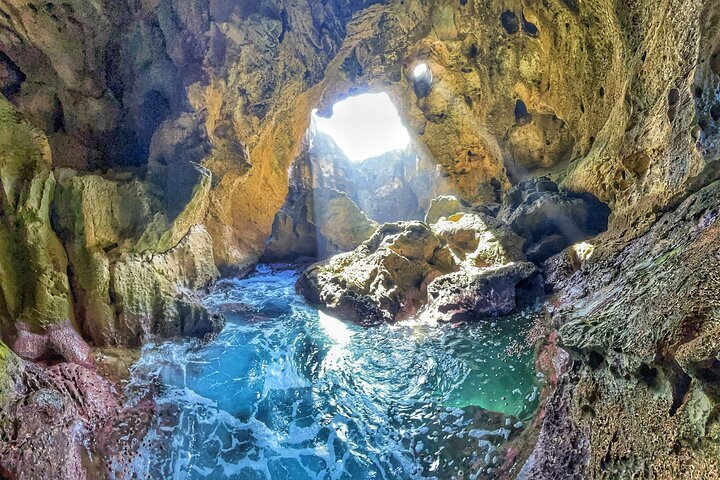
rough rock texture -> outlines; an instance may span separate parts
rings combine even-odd
[[[523,249],[529,260],[536,262],[542,262],[571,244],[599,233],[607,229],[607,220],[610,210],[590,194],[582,195],[564,191],[560,192],[556,184],[544,176],[535,179],[524,181],[513,187],[507,192],[497,215],[498,219],[508,224],[513,231],[527,240]]]
[[[4,344],[0,343],[0,473],[6,478],[18,478],[58,480],[82,480],[96,477],[95,473],[88,472],[85,461],[88,455],[101,456],[105,436],[120,412],[119,399],[114,387],[92,370],[72,363],[63,363],[44,368],[22,360],[15,356]]]
[[[643,232],[658,212],[716,176],[718,103],[714,93],[718,78],[717,0],[658,3],[652,0],[610,5],[603,0],[484,4],[476,1],[389,0],[381,4],[360,0],[230,2],[166,0],[137,5],[131,1],[46,3],[11,0],[2,6],[0,42],[0,89],[46,134],[55,153],[55,165],[90,168],[124,165],[152,165],[159,185],[171,192],[188,192],[189,161],[204,162],[216,178],[206,225],[213,239],[216,261],[223,268],[256,261],[287,193],[287,167],[300,150],[312,108],[327,110],[339,97],[362,90],[388,91],[406,120],[420,155],[434,160],[460,196],[469,201],[498,200],[512,179],[550,170],[575,191],[588,191],[615,208],[611,224],[630,237]],[[423,87],[411,75],[417,62],[426,62],[432,74],[431,85]]]
[[[526,260],[521,250],[525,240],[510,230],[501,222],[487,215],[480,213],[455,213],[430,225],[432,231],[446,242],[457,263],[470,267],[486,267],[494,265],[502,265],[512,262]]]
[[[435,310],[444,315],[445,319],[452,321],[480,316],[489,317],[502,315],[512,312],[516,307],[516,288],[520,282],[529,278],[536,273],[536,268],[531,262],[515,262],[495,267],[479,268],[472,268],[444,275],[432,281],[427,288],[429,308]]]
[[[454,260],[442,240],[425,224],[418,222],[385,223],[374,233],[372,237],[352,252],[338,255],[325,262],[313,265],[304,272],[298,283],[300,290],[311,302],[326,306],[332,313],[364,325],[372,325],[404,318],[418,312],[425,302],[427,286],[432,279],[455,270]]]
[[[267,241],[262,261],[291,261],[301,258],[324,258],[337,253],[350,251],[369,238],[379,225],[370,219],[348,195],[348,189],[338,191],[336,182],[327,182],[312,152],[306,150],[293,163],[290,170],[289,191],[285,203],[275,217],[271,234]]]
[[[562,472],[555,459],[568,458],[567,472],[579,472],[588,477],[628,478],[644,474],[662,478],[714,478],[720,471],[720,416],[720,357],[718,299],[720,290],[720,228],[717,223],[720,212],[720,183],[716,182],[685,200],[675,211],[665,214],[646,234],[623,246],[605,241],[610,233],[591,240],[596,245],[593,256],[578,265],[565,253],[551,259],[545,264],[557,294],[553,319],[559,328],[559,343],[572,354],[576,363],[563,388],[557,390],[550,401],[550,411],[560,418],[544,427],[548,436],[559,433],[586,440],[588,446],[583,465],[560,444],[540,443],[533,455],[535,478],[553,478],[553,472]]]
[[[426,308],[425,312],[442,320],[455,320],[462,316],[471,317],[503,315],[515,309],[516,285],[536,273],[536,267],[525,260],[520,248],[523,240],[491,217],[476,213],[466,214],[458,213],[433,225],[417,222],[387,223],[378,228],[371,238],[352,252],[338,255],[308,268],[298,282],[299,290],[312,302],[323,306],[336,315],[366,325],[395,321],[414,315]]]
[[[51,155],[47,140],[41,131],[31,126],[5,99],[0,97],[0,330],[8,334],[17,319],[38,328],[42,326],[72,318],[69,283],[66,276],[67,258],[64,249],[51,227],[49,215],[55,187],[55,178],[51,168]]]
[[[84,365],[88,362],[66,356],[60,341],[52,343],[56,323],[71,329],[75,326],[96,345],[136,345],[152,335],[169,336],[184,334],[201,336],[218,330],[223,322],[210,316],[193,293],[207,287],[218,275],[212,249],[212,240],[201,223],[207,211],[211,184],[210,174],[200,169],[198,182],[183,209],[171,217],[162,202],[162,196],[154,193],[152,184],[122,173],[109,172],[106,176],[81,174],[69,169],[51,170],[51,156],[45,136],[26,122],[10,103],[0,98],[0,177],[2,197],[0,241],[3,247],[0,256],[0,329],[6,339],[18,337],[11,345],[28,358],[41,358],[52,353]],[[78,342],[68,342],[67,349]]]
[[[443,195],[436,198],[432,199],[425,216],[424,221],[429,224],[435,223],[456,213],[468,213],[473,211],[471,205],[452,195]]]

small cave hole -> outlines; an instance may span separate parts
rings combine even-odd
[[[669,412],[669,416],[673,417],[684,403],[691,384],[691,377],[684,372],[679,366],[672,368],[674,375],[672,382],[672,398],[673,400]]]
[[[693,95],[694,93],[695,98],[701,98],[703,94],[703,88],[700,86],[695,86],[693,90]]]
[[[658,378],[659,372],[657,368],[652,367],[645,363],[642,363],[638,371],[638,376],[639,380],[647,385],[652,388],[656,388],[658,384]]]
[[[418,99],[423,98],[429,94],[432,87],[433,77],[432,71],[426,63],[420,63],[414,66],[412,73],[413,77],[413,85],[415,93]]]
[[[474,43],[469,47],[468,57],[472,59],[476,58],[478,54],[478,47],[476,43]]]
[[[6,54],[0,51],[0,93],[7,97],[10,97],[19,92],[23,83],[26,79],[26,75],[20,69]]]
[[[680,94],[679,96],[679,91],[677,88],[673,88],[669,91],[668,96],[668,102],[670,106],[675,106],[679,102]]]
[[[715,359],[708,366],[701,368],[696,369],[696,377],[700,380],[704,382],[718,384],[716,383],[720,383],[720,360]]]
[[[520,123],[524,121],[529,121],[530,115],[525,104],[522,100],[518,99],[515,104],[514,111],[514,115],[516,123]]]
[[[600,98],[603,98],[605,95],[605,91],[604,87],[601,86],[598,93]]]
[[[500,15],[500,20],[501,24],[507,33],[511,35],[517,33],[520,27],[518,18],[514,12],[508,10],[504,12]]]
[[[720,77],[720,50],[718,50],[711,56],[710,61],[710,66],[711,70],[715,75],[719,75]]]
[[[716,121],[720,120],[720,103],[717,103],[712,106],[710,110],[710,114],[713,120]]]
[[[603,355],[595,351],[591,351],[588,356],[587,362],[591,369],[596,370],[600,368],[604,364],[605,360]]]
[[[580,109],[581,113],[585,114],[585,107],[583,102],[581,102],[580,105]]]
[[[531,37],[535,38],[539,36],[539,30],[536,25],[526,19],[524,13],[521,14],[522,22],[522,28],[524,33]]]

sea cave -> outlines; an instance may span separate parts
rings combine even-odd
[[[720,479],[720,91],[720,1],[596,0],[147,0],[79,1],[0,0],[0,478],[11,480],[291,480]]]

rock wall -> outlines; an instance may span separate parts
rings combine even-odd
[[[13,0],[2,5],[0,88],[34,124],[47,134],[56,165],[81,169],[129,165],[152,165],[159,186],[187,201],[192,191],[194,170],[187,163],[203,161],[215,176],[206,224],[212,238],[217,266],[230,269],[256,261],[287,193],[287,167],[300,150],[312,108],[328,109],[336,99],[360,90],[386,90],[396,103],[420,152],[440,165],[457,194],[470,201],[497,200],[510,183],[538,173],[551,173],[574,190],[589,191],[613,207],[612,227],[630,237],[642,233],[658,213],[716,176],[718,49],[716,0],[657,3],[651,0],[608,4],[605,0],[483,3],[479,1],[387,1],[381,3],[345,0],[257,2],[159,0],[142,4],[129,0],[92,4],[76,1],[40,4],[25,0]],[[411,74],[418,62],[426,62],[432,74],[430,89]]]
[[[663,215],[647,233],[621,248],[606,242],[607,233],[591,240],[597,250],[582,263],[568,252],[552,258],[546,263],[546,276],[556,293],[552,318],[558,329],[558,343],[572,355],[561,369],[561,384],[544,408],[541,440],[526,467],[527,478],[555,478],[574,472],[588,478],[629,478],[646,475],[657,478],[715,478],[720,470],[720,395],[720,358],[718,296],[720,292],[720,231],[717,221],[720,214],[720,185],[717,181],[685,200],[675,211]]]
[[[46,349],[39,344],[36,349],[21,346],[28,336],[50,332],[53,326],[69,322],[97,346],[113,345],[136,346],[152,336],[203,335],[217,331],[222,325],[222,319],[212,317],[201,305],[196,292],[205,288],[218,277],[212,250],[212,240],[202,224],[207,210],[211,184],[211,175],[202,169],[197,174],[200,178],[187,205],[171,222],[160,197],[152,191],[153,184],[125,174],[107,175],[81,174],[69,169],[51,169],[51,152],[44,134],[29,124],[7,100],[0,98],[0,183],[2,187],[0,277],[0,330],[4,339],[14,339],[14,348],[33,359],[42,358]],[[55,348],[52,353],[69,360],[62,350]]]

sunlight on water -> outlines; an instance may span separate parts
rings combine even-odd
[[[206,300],[208,307],[224,314],[229,321],[223,332],[210,343],[188,340],[146,346],[134,369],[126,392],[131,399],[153,397],[157,403],[158,417],[145,438],[133,466],[135,478],[212,479],[334,479],[475,478],[493,459],[495,449],[513,435],[535,407],[536,390],[531,352],[507,358],[503,350],[514,340],[520,340],[529,320],[521,316],[460,326],[408,322],[368,329],[334,319],[309,307],[293,288],[298,272],[262,266],[248,279],[221,282]],[[483,408],[503,413],[486,413]]]

